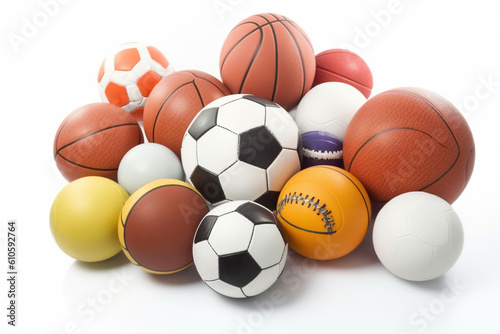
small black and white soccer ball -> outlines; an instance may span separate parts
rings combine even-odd
[[[252,95],[236,94],[220,98],[209,104],[200,111],[190,124],[183,139],[181,153],[183,167],[188,180],[211,204],[216,205],[229,200],[251,200],[263,205],[272,210],[276,209],[276,204],[280,191],[288,179],[301,169],[301,139],[298,127],[287,111],[275,103]]]
[[[251,201],[232,201],[220,205],[208,213],[202,220],[196,232],[193,244],[193,255],[195,267],[203,280],[210,288],[223,295],[235,298],[244,298],[257,295],[265,291],[276,282],[283,270],[287,258],[288,246],[285,236],[278,226],[272,212],[263,206]]]

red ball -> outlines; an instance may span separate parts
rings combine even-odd
[[[285,109],[290,110],[297,105],[301,98],[311,87],[314,79],[315,65],[315,57],[312,45],[306,33],[296,23],[281,15],[267,13],[252,16],[244,20],[231,30],[222,47],[219,66],[222,80],[233,94],[252,94],[276,102]]]
[[[348,127],[344,138],[343,155],[345,168],[359,179],[366,188],[372,201],[377,202],[382,205],[394,197],[403,193],[413,191],[425,191],[436,195],[451,203],[457,199],[467,185],[473,171],[475,155],[475,146],[471,131],[466,121],[459,111],[448,101],[434,92],[417,88],[401,88],[387,91],[372,97],[356,113]]]
[[[141,129],[135,117],[120,107],[107,103],[93,103],[78,108],[65,118],[57,131],[53,148],[55,162],[59,170],[68,181],[72,181],[78,178],[86,176],[101,176],[117,181],[117,170],[122,157],[133,147],[143,142],[143,137]]]
[[[164,78],[155,86],[147,100],[143,116],[143,124],[146,136],[149,141],[161,144],[168,147],[180,158],[180,151],[183,137],[189,125],[198,112],[209,103],[223,96],[231,93],[221,81],[211,75],[201,71],[191,70],[189,71],[178,71]]]
[[[348,50],[340,49],[331,49],[322,52],[316,55],[316,71],[313,86],[326,82],[334,81],[335,82],[342,82],[351,85],[356,88],[368,99],[370,95],[373,87],[373,79],[371,71],[366,62],[358,55]]]

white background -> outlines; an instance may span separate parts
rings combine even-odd
[[[459,1],[411,0],[322,1],[220,0],[192,1],[131,1],[35,0],[13,1],[0,0],[0,111],[0,179],[0,310],[0,328],[16,333],[290,333],[499,333],[500,268],[499,176],[500,158],[498,127],[500,123],[500,14],[491,0]],[[55,166],[52,153],[53,138],[60,123],[68,113],[82,105],[99,101],[96,84],[97,72],[102,59],[114,46],[131,41],[144,41],[162,50],[176,70],[197,69],[218,76],[219,51],[229,30],[245,17],[262,12],[275,12],[290,17],[307,32],[317,53],[330,48],[350,48],[364,58],[373,71],[375,94],[394,87],[416,86],[434,90],[457,105],[468,121],[475,137],[477,158],[474,173],[467,189],[453,205],[463,222],[466,240],[462,256],[453,268],[441,278],[426,283],[411,283],[397,278],[386,271],[376,259],[369,234],[358,249],[341,259],[319,263],[291,254],[282,278],[264,294],[249,300],[233,300],[216,294],[201,282],[194,267],[170,276],[150,275],[133,266],[121,255],[103,263],[89,264],[76,262],[59,250],[50,233],[48,218],[52,200],[66,183]],[[18,224],[18,328],[7,327],[6,236],[8,219],[16,219]],[[25,27],[36,23],[35,29]]]

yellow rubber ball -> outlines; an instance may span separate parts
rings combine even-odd
[[[121,251],[121,248],[117,234],[117,221],[122,208],[129,195],[118,183],[104,177],[90,176],[78,179],[65,186],[57,195],[52,205],[50,213],[50,225],[51,231],[59,247],[68,255],[83,262],[93,262],[102,261],[112,257]]]

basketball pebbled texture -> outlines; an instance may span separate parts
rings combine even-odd
[[[233,94],[252,94],[275,102],[287,110],[290,110],[297,105],[301,97],[311,88],[315,71],[315,57],[312,45],[306,33],[296,23],[281,15],[269,13],[254,15],[244,20],[234,27],[228,35],[222,47],[219,64],[221,77],[223,82]]]
[[[201,109],[211,102],[230,93],[226,86],[216,78],[211,75],[201,71],[193,70],[185,70],[176,72],[162,79],[155,87],[148,98],[144,111],[143,119],[144,131],[149,142],[153,142],[161,144],[168,147],[180,158],[180,150],[184,134],[192,120]]]
[[[451,204],[457,199],[467,185],[473,170],[475,155],[475,148],[472,133],[465,119],[451,103],[434,92],[418,88],[400,88],[384,92],[373,97],[364,104],[354,116],[346,131],[343,150],[345,168],[356,176],[366,188],[373,202],[383,204],[399,194],[411,191],[424,191],[437,195]]]
[[[198,191],[185,182],[172,179],[160,179],[146,184],[135,191],[129,198],[122,209],[118,224],[118,235],[122,249],[131,262],[137,265],[147,272],[158,274],[170,274],[183,270],[193,263],[192,244],[198,226],[203,217],[208,213],[208,206]]]
[[[326,50],[316,55],[316,67],[315,78],[313,83],[313,87],[324,82],[342,82],[351,85],[357,89],[368,99],[371,94],[373,86],[373,77],[370,69],[365,61],[358,55],[348,50],[340,49],[329,49],[331,50]]]
[[[59,170],[68,181],[72,181],[78,178],[86,176],[100,176],[109,178],[116,181],[118,166],[123,156],[133,147],[143,142],[143,136],[139,125],[134,117],[122,108],[108,103],[94,103],[80,107],[67,116],[60,125],[55,138],[53,149],[55,162]]]

